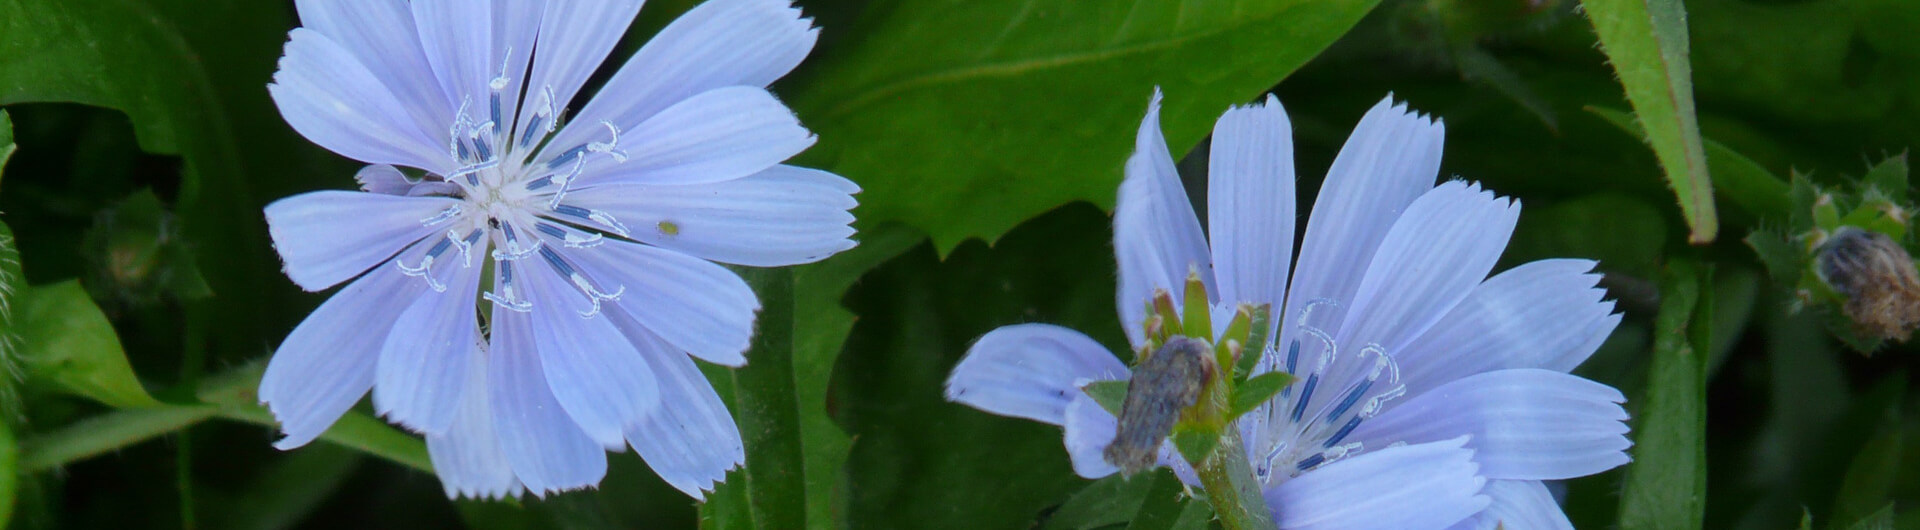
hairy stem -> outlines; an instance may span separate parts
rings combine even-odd
[[[1276,528],[1253,473],[1237,429],[1228,427],[1220,438],[1220,442],[1203,462],[1193,463],[1212,506],[1223,528],[1230,530],[1264,530]]]

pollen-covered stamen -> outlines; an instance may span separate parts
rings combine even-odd
[[[561,239],[564,247],[571,248],[591,248],[599,246],[605,242],[605,237],[597,233],[590,233],[553,223],[541,222],[536,227],[539,231],[552,237]]]
[[[497,261],[517,261],[531,256],[543,248],[543,242],[536,238],[528,245],[523,245],[512,224],[506,221],[499,221],[497,229],[504,241],[500,248],[493,250],[492,257]]]
[[[553,209],[558,207],[574,181],[584,169],[585,159],[581,158],[576,161],[570,172],[563,175],[557,174],[546,177],[551,182],[561,186],[550,198],[548,208]]]
[[[553,207],[552,211],[556,214],[594,223],[605,229],[623,237],[630,237],[630,231],[613,215],[604,211],[589,209],[570,205],[563,204]]]
[[[437,258],[453,246],[453,240],[449,236],[454,235],[449,232],[448,236],[442,236],[423,256],[419,265],[410,267],[398,259],[394,260],[395,265],[407,276],[423,278],[434,292],[444,292],[447,288],[435,278],[431,272],[432,266]]]
[[[466,238],[455,238],[455,231],[449,230],[447,236],[454,246],[460,251],[463,268],[472,266],[472,261],[471,250],[472,246],[478,242],[484,233],[478,229],[473,229]]]
[[[432,226],[444,223],[460,217],[465,212],[460,204],[454,204],[434,215],[420,220],[423,226]]]
[[[531,311],[532,305],[529,301],[522,299],[516,294],[513,262],[505,260],[496,260],[499,282],[499,292],[489,291],[482,294],[484,298],[499,307],[518,312],[525,313]]]
[[[549,247],[541,249],[539,253],[552,268],[563,277],[567,278],[579,291],[586,295],[591,306],[588,310],[579,312],[583,318],[591,318],[601,312],[601,301],[616,301],[624,292],[624,286],[618,286],[610,293],[601,290],[553,251]]]
[[[553,132],[556,128],[558,111],[555,106],[555,96],[551,86],[544,86],[541,92],[541,103],[532,107],[534,111],[518,143],[519,147],[523,149],[531,148],[536,140],[540,139]]]
[[[610,138],[608,142],[589,142],[586,147],[588,152],[599,153],[605,153],[614,159],[616,163],[624,163],[628,157],[625,151],[618,149],[619,139],[619,128],[610,122],[604,120],[599,122],[609,130]]]

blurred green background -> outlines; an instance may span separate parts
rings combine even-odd
[[[19,528],[748,527],[748,501],[791,505],[815,528],[1104,528],[1206,525],[1203,504],[1185,502],[1154,481],[1087,481],[1071,474],[1058,429],[944,402],[940,383],[974,338],[1000,325],[1038,321],[1070,326],[1124,351],[1113,303],[1114,269],[1108,213],[1137,124],[1154,85],[1166,90],[1165,130],[1191,190],[1205,185],[1204,135],[1223,109],[1276,91],[1293,119],[1302,213],[1349,130],[1386,93],[1447,123],[1443,176],[1475,180],[1526,205],[1502,268],[1542,257],[1597,258],[1625,323],[1578,373],[1623,389],[1634,414],[1635,464],[1564,485],[1566,509],[1579,528],[1920,528],[1920,403],[1907,392],[1916,362],[1911,347],[1888,343],[1867,356],[1829,303],[1794,309],[1799,260],[1771,273],[1744,239],[1756,231],[1784,241],[1806,229],[1804,197],[1788,196],[1790,178],[1858,203],[1855,179],[1885,160],[1902,178],[1883,192],[1906,206],[1904,152],[1920,139],[1920,3],[1904,0],[1721,0],[1582,3],[1542,0],[798,0],[823,35],[811,58],[774,88],[821,140],[795,163],[832,170],[861,184],[858,249],[793,271],[793,293],[765,300],[793,308],[792,366],[748,366],[794,380],[798,429],[771,443],[797,447],[804,489],[750,489],[736,476],[705,508],[659,481],[634,454],[618,454],[601,489],[512,502],[446,501],[417,440],[377,421],[363,405],[322,441],[288,453],[268,446],[277,435],[251,394],[263,359],[325,294],[303,293],[281,275],[259,210],[270,200],[307,190],[351,188],[357,164],[310,144],[282,122],[265,90],[294,19],[290,2],[235,0],[0,0],[0,132],[0,219],[13,235],[0,243],[1,351],[0,522]],[[592,86],[695,0],[652,0]],[[1627,95],[1624,85],[1693,99],[1663,112]],[[1627,113],[1636,111],[1674,166],[1676,186]],[[1691,244],[1705,211],[1718,223],[1711,243]],[[1711,169],[1712,196],[1685,196]],[[731,393],[728,371],[709,366],[709,376]],[[1661,13],[1685,8],[1683,25]]]

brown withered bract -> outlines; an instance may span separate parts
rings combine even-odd
[[[1121,468],[1124,474],[1130,475],[1154,466],[1161,443],[1169,436],[1181,412],[1197,402],[1205,386],[1218,372],[1211,347],[1204,341],[1176,335],[1141,363],[1132,373],[1113,441],[1102,453],[1106,461]]]
[[[1920,323],[1920,276],[1909,253],[1887,235],[1852,227],[1842,227],[1822,244],[1817,257],[1818,273],[1835,291],[1847,298],[1843,311],[1861,332],[1875,337],[1904,341]]]

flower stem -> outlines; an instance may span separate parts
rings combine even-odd
[[[1220,442],[1204,461],[1194,465],[1207,496],[1223,528],[1227,530],[1264,530],[1276,528],[1253,473],[1237,429],[1230,426],[1220,438]]]

